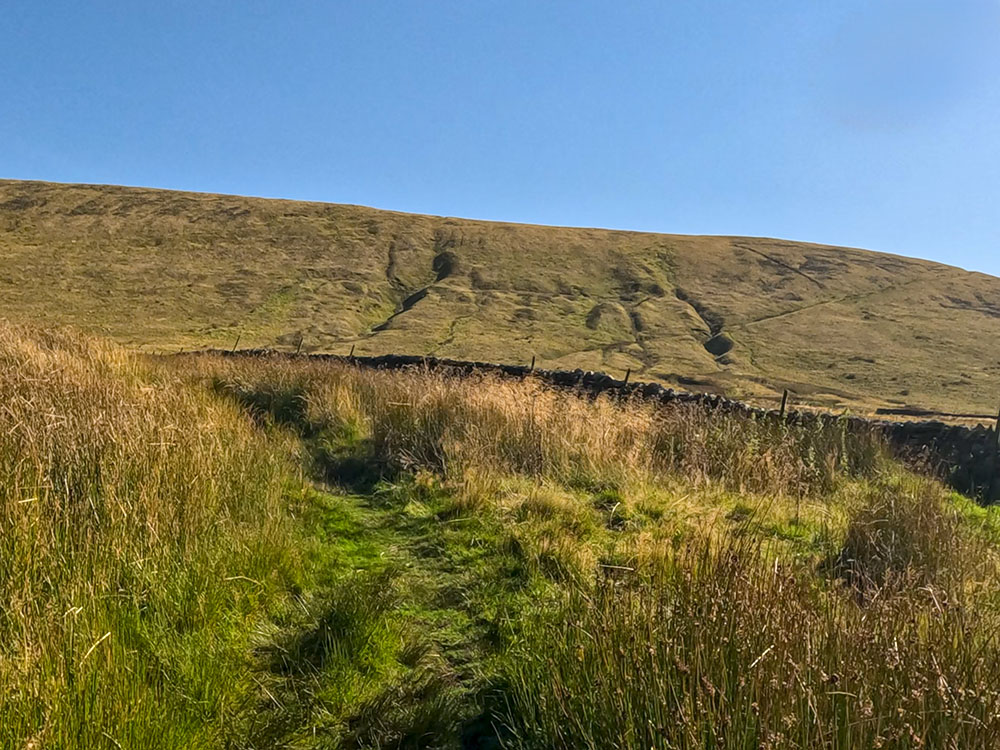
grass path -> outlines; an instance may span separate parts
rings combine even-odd
[[[492,544],[477,544],[477,540],[493,542],[482,523],[470,518],[438,520],[434,504],[405,497],[406,489],[391,487],[381,495],[320,495],[325,517],[322,523],[324,544],[329,544],[341,576],[362,571],[376,572],[390,571],[403,594],[400,609],[408,627],[424,633],[462,681],[475,680],[475,671],[469,669],[477,660],[489,624],[479,619],[472,607],[479,582],[478,572],[496,565]]]
[[[308,626],[295,626],[280,643],[280,668],[269,658],[273,695],[281,694],[254,745],[265,740],[277,747],[497,747],[496,731],[482,714],[493,666],[513,640],[519,613],[544,594],[546,585],[507,550],[504,531],[488,519],[448,516],[448,497],[437,488],[409,480],[400,484],[379,483],[367,493],[349,494],[318,486],[309,493],[309,514],[317,543],[312,553],[319,571],[318,594],[311,596]]]
[[[499,380],[474,383],[427,373],[390,373],[314,364],[222,361],[212,387],[245,407],[278,450],[290,450],[309,483],[289,510],[299,519],[310,573],[297,595],[302,613],[276,626],[258,672],[270,702],[246,748],[496,748],[909,747],[984,746],[999,715],[987,686],[1000,671],[992,638],[995,614],[969,585],[993,576],[944,489],[889,464],[877,443],[845,440],[847,432],[777,428],[771,423],[706,416],[700,411],[649,412],[641,405],[582,399]]]

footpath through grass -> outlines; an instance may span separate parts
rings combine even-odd
[[[272,653],[270,690],[276,698],[264,732],[255,739],[285,746],[412,747],[496,747],[496,730],[489,723],[482,725],[483,701],[489,692],[497,661],[513,641],[515,615],[537,605],[546,595],[544,581],[533,576],[504,551],[502,532],[489,523],[470,519],[439,520],[447,502],[428,488],[384,485],[368,496],[314,493],[311,498],[319,542],[317,563],[324,571],[323,582],[309,600],[310,616],[280,636]]]
[[[350,430],[319,430],[284,410],[281,399],[267,403],[267,412],[252,404],[266,430],[290,430],[299,437],[308,485],[299,511],[310,538],[309,563],[314,572],[313,587],[301,600],[303,614],[277,633],[259,666],[262,686],[271,698],[248,741],[255,747],[498,747],[505,731],[488,709],[497,694],[496,678],[503,660],[518,639],[524,615],[556,602],[556,588],[541,566],[525,559],[516,533],[494,514],[465,514],[454,493],[435,475],[425,471],[398,473],[391,478],[382,477],[369,443]]]
[[[315,703],[309,726],[326,726],[337,742],[367,746],[452,746],[680,748],[989,746],[1000,717],[1000,656],[995,639],[995,517],[890,463],[875,440],[837,428],[805,429],[683,410],[661,413],[641,404],[620,406],[546,391],[528,383],[484,379],[456,380],[428,373],[372,373],[326,364],[195,361],[219,392],[239,402],[262,422],[293,429],[303,441],[303,460],[315,478],[364,491],[352,500],[331,500],[325,516],[329,542],[367,572],[333,582],[332,591],[354,589],[363,601],[386,602],[377,592],[394,591],[382,628],[382,668],[369,673],[369,693],[349,703]],[[338,684],[326,674],[315,686]]]
[[[889,461],[875,438],[833,425],[813,428],[552,392],[528,381],[363,371],[338,365],[193,357],[146,361],[102,343],[70,335],[1,328],[0,389],[7,427],[0,432],[0,553],[0,748],[527,748],[992,748],[1000,726],[1000,662],[997,558],[1000,518]]]

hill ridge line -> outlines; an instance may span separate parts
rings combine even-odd
[[[305,199],[139,185],[126,185],[111,183],[81,183],[0,177],[0,186],[40,186],[58,188],[108,189],[127,191],[140,191],[187,196],[197,198],[231,199],[296,204],[314,207],[357,209],[406,217],[495,225],[501,227],[518,227],[607,233],[696,240],[701,239],[738,241],[743,240],[786,243],[817,250],[837,250],[876,255],[992,278],[1000,278],[984,272],[971,270],[936,260],[906,255],[898,252],[876,250],[865,247],[768,235],[691,233],[584,225],[535,223],[508,219],[489,219],[386,208],[366,204],[313,199]],[[772,262],[781,263],[769,257]],[[759,251],[752,251],[763,256]],[[817,284],[815,279],[808,279]]]
[[[303,337],[310,352],[344,352],[355,342],[359,356],[414,351],[470,361],[504,362],[512,354],[536,353],[543,367],[624,372],[674,388],[717,393],[772,407],[786,387],[804,407],[871,415],[882,405],[946,415],[992,411],[993,393],[1000,392],[1000,361],[990,355],[1000,341],[1000,279],[962,272],[944,264],[816,243],[728,236],[688,235],[532,225],[427,216],[346,205],[136,188],[0,180],[0,295],[8,321],[46,326],[71,325],[129,346],[172,351],[226,346],[239,336],[243,347],[289,350]]]

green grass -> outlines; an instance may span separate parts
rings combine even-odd
[[[701,237],[505,224],[405,214],[365,208],[115,187],[0,181],[1,315],[23,323],[78,326],[148,352],[239,345],[296,349],[301,336],[305,351],[426,354],[513,363],[536,360],[540,367],[597,369],[700,390],[716,390],[773,406],[788,387],[795,402],[864,411],[879,405],[913,405],[950,412],[993,413],[995,406],[987,395],[1000,390],[1000,371],[983,353],[1000,339],[1000,280],[928,262],[856,250],[757,238]],[[704,346],[718,329],[735,344],[730,352],[715,357]]]
[[[500,714],[519,748],[724,748],[989,747],[998,725],[998,695],[989,686],[1000,668],[991,629],[994,615],[952,603],[941,611],[931,609],[912,591],[858,606],[800,568],[760,563],[761,549],[740,540],[716,550],[700,542],[669,553],[649,581],[600,582],[592,592],[573,592],[563,606],[532,621],[516,655],[506,663],[506,699]]]
[[[83,336],[0,326],[0,393],[8,425],[0,434],[0,464],[7,480],[0,491],[0,748],[68,748],[685,748],[991,747],[1000,714],[997,573],[998,516],[891,462],[874,438],[723,416],[546,391],[531,380],[455,379],[428,372],[370,372],[340,365],[195,356],[145,359]]]
[[[6,423],[0,442],[0,527],[0,747],[212,747],[247,728],[247,704],[259,700],[248,657],[272,618],[284,616],[309,577],[301,555],[305,540],[285,509],[302,492],[289,459],[261,437],[239,411],[202,390],[185,388],[174,376],[148,366],[113,346],[68,335],[0,329],[0,387]]]
[[[834,428],[813,435],[756,423],[702,422],[693,411],[659,424],[644,405],[618,407],[535,390],[528,384],[456,381],[429,374],[387,374],[305,363],[238,363],[200,359],[190,364],[212,375],[217,391],[287,424],[290,411],[305,438],[323,443],[347,430],[392,481],[371,491],[364,514],[389,513],[380,527],[408,594],[396,605],[414,628],[428,625],[479,669],[478,688],[456,694],[449,715],[463,717],[458,724],[418,725],[438,742],[463,729],[514,747],[730,747],[987,746],[996,727],[993,677],[1000,665],[993,633],[996,611],[982,587],[994,576],[995,551],[980,542],[993,529],[993,511],[976,510],[928,480],[907,475],[863,442],[849,444]],[[407,721],[377,738],[374,744],[416,743]],[[444,609],[426,604],[455,587],[460,591]],[[445,664],[454,665],[454,652],[443,648]],[[398,712],[413,721],[416,707]]]

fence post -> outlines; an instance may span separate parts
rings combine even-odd
[[[990,478],[987,497],[986,498],[987,503],[991,503],[995,497],[996,482],[998,469],[998,463],[1000,463],[1000,410],[998,414],[994,429],[994,434],[993,459],[990,474]]]
[[[622,387],[623,387],[627,386],[629,379],[631,371],[631,370],[632,369],[628,368],[624,379]]]
[[[786,416],[786,412],[789,394],[788,389],[785,389],[783,393],[780,410],[780,418],[784,418]]]
[[[300,352],[303,341],[303,336],[301,333],[300,335],[296,351],[297,356]]]
[[[535,368],[535,363],[536,359],[535,355],[532,355],[531,364],[529,369],[529,373],[533,373],[533,372]]]
[[[241,333],[238,333],[236,340],[233,347],[231,351],[231,354],[235,352],[238,346],[241,337]]]
[[[355,346],[356,345],[352,344],[348,357],[353,360],[354,356]]]

